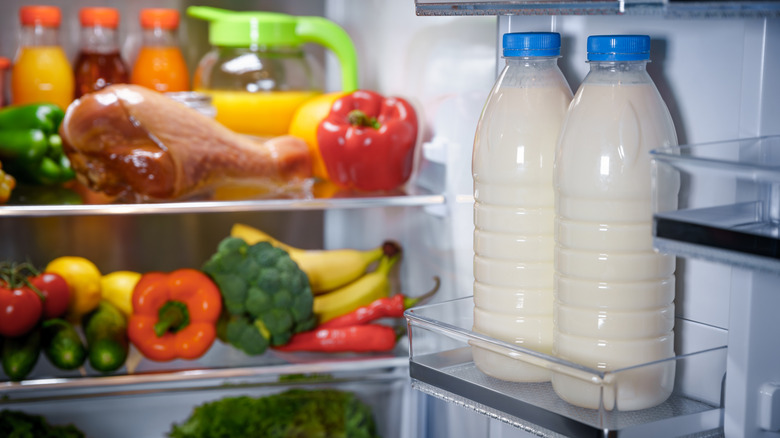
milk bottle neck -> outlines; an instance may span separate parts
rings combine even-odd
[[[590,71],[583,82],[592,83],[596,82],[639,83],[653,82],[647,72],[646,67],[649,60],[636,60],[634,61],[589,61],[590,67]]]
[[[545,57],[536,56],[532,57],[505,57],[506,65],[514,67],[529,67],[534,66],[538,68],[557,68],[557,61],[560,56],[553,56]]]

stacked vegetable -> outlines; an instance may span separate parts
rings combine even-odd
[[[32,371],[41,352],[58,368],[65,370],[81,369],[86,362],[96,371],[109,374],[123,368],[134,351],[151,361],[194,360],[205,354],[218,339],[250,355],[261,355],[271,348],[281,351],[349,352],[380,352],[393,350],[401,332],[398,322],[406,309],[435,293],[438,285],[428,294],[414,298],[392,293],[390,277],[401,256],[400,246],[390,241],[369,249],[304,250],[287,245],[252,227],[237,223],[201,269],[183,268],[168,272],[148,272],[116,271],[103,275],[95,264],[86,258],[74,256],[57,257],[41,271],[28,264],[0,264],[0,329],[3,369],[10,380],[22,380]]]

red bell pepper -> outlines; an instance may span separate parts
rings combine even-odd
[[[180,269],[169,273],[153,272],[144,274],[135,286],[132,297],[133,311],[128,326],[128,337],[144,356],[154,361],[168,361],[176,358],[195,359],[201,356],[209,349],[216,337],[216,323],[221,311],[221,295],[218,288],[206,274],[194,269]]]
[[[319,150],[331,181],[342,188],[366,191],[393,190],[404,184],[411,177],[418,131],[418,120],[415,110],[409,102],[399,97],[385,97],[375,92],[366,90],[359,90],[339,98],[334,102],[328,115],[319,123],[317,131],[317,139]]]

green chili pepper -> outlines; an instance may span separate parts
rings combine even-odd
[[[6,165],[6,171],[21,181],[44,185],[59,184],[73,179],[75,175],[63,150],[61,138],[57,132],[65,114],[58,106],[46,103],[6,107],[0,111],[0,157]]]
[[[10,106],[0,110],[0,130],[9,129],[40,129],[48,134],[52,134],[56,133],[64,117],[64,111],[56,105],[48,103]]]

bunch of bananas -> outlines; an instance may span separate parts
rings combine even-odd
[[[313,310],[321,323],[350,312],[362,306],[368,305],[376,299],[389,296],[391,287],[389,276],[392,268],[401,257],[401,248],[397,243],[388,241],[379,246],[366,250],[351,249],[309,250],[293,247],[277,240],[263,231],[244,224],[233,224],[230,235],[242,239],[250,245],[264,241],[285,250],[293,261],[307,274],[314,297]],[[375,269],[369,270],[375,264]]]

